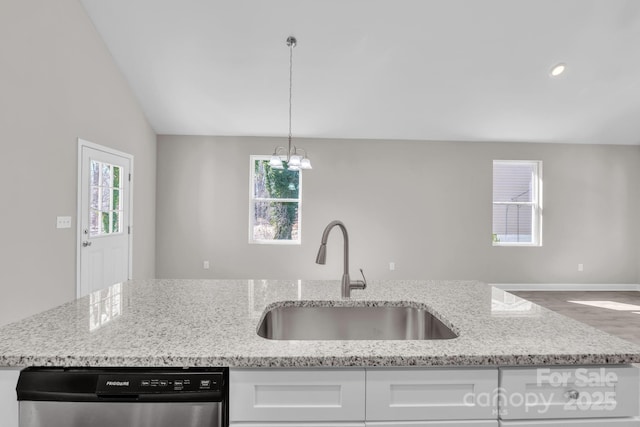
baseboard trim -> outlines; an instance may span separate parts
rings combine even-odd
[[[490,285],[505,291],[640,291],[640,284],[551,284],[541,283],[523,284],[525,283],[509,284],[497,283]]]

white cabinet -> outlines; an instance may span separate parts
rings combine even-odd
[[[638,368],[632,366],[552,367],[521,368],[406,368],[304,369],[230,369],[230,415],[231,427],[367,427],[558,427],[564,426],[611,427],[639,427],[640,378]]]
[[[230,372],[230,422],[297,421],[365,421],[365,371],[360,369],[233,369]]]
[[[14,368],[0,368],[0,424],[3,427],[18,427],[18,404],[16,394],[16,387],[19,375],[20,369]]]
[[[233,427],[366,427],[364,422],[355,423],[357,422],[297,422],[293,423],[289,422],[265,422],[267,423],[255,422],[246,423],[238,422],[232,422],[231,425]]]
[[[639,411],[639,377],[637,368],[630,366],[612,367],[500,368],[500,384],[503,395],[500,401],[499,413],[502,420],[563,419],[592,418],[617,418],[637,416]]]
[[[603,419],[591,420],[587,419],[573,420],[539,420],[517,421],[500,421],[500,427],[578,427],[582,426],[589,427],[640,427],[640,419],[613,419]]]
[[[446,369],[442,368],[422,369],[404,369],[392,368],[360,369],[230,369],[230,421],[233,427],[278,427],[294,422],[295,426],[324,427],[480,427],[498,427],[496,405],[478,405],[474,393],[491,394],[498,386],[498,368],[476,369]]]
[[[403,422],[399,421],[393,422],[366,422],[366,427],[498,427],[498,420],[461,420],[459,421],[407,421]]]
[[[367,421],[409,420],[497,420],[497,403],[491,399],[498,387],[498,372],[496,368],[476,369],[446,369],[442,368],[428,369],[367,369],[366,378],[367,405],[366,416]],[[477,399],[485,395],[488,399]]]

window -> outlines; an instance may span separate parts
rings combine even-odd
[[[249,230],[249,243],[288,244],[300,244],[301,240],[300,216],[301,208],[301,171],[293,171],[286,169],[274,169],[269,166],[269,156],[251,156],[251,162]]]
[[[93,160],[91,160],[90,169],[90,197],[91,197],[89,214],[90,218],[89,236],[94,237],[122,233],[122,222],[123,206],[120,197],[123,189],[121,179],[122,169],[121,167]]]
[[[542,226],[542,161],[518,161],[496,160],[493,163],[493,219],[492,238],[494,246],[541,246]]]

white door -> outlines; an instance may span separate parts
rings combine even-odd
[[[92,292],[129,279],[131,270],[131,229],[130,224],[131,196],[131,173],[133,156],[81,140],[79,140],[79,181],[78,214],[79,218],[78,241],[78,297],[86,295]]]

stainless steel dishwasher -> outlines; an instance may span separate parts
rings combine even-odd
[[[228,368],[172,369],[105,368],[27,368],[21,372],[16,389],[19,403],[19,427],[178,427],[226,427],[228,423]]]

